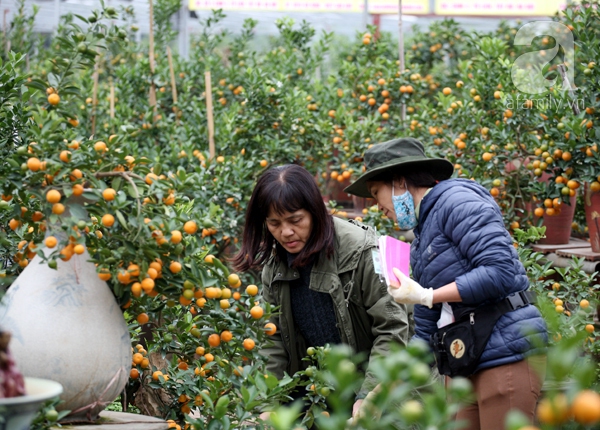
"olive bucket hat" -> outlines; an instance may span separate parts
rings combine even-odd
[[[402,167],[410,167],[424,170],[432,174],[435,179],[440,180],[444,180],[450,178],[454,170],[453,164],[448,160],[440,158],[429,158],[425,155],[423,144],[415,138],[400,138],[375,145],[365,152],[365,166],[367,171],[343,191],[347,193],[361,197],[372,197],[367,186],[367,181],[390,169],[397,170],[401,175]]]

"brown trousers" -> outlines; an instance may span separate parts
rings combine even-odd
[[[545,376],[545,366],[546,360],[544,356],[535,356],[525,360],[480,371],[469,378],[472,383],[476,400],[471,404],[466,406],[457,413],[456,420],[464,422],[464,426],[458,427],[462,430],[504,430],[506,417],[509,411],[515,409],[524,413],[533,422],[537,402]]]

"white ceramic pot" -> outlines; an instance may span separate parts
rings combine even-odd
[[[61,394],[62,388],[60,384],[54,381],[36,378],[25,377],[25,395],[16,397],[0,399],[0,429],[5,430],[20,430],[29,429],[32,421],[38,411],[44,402]]]
[[[57,409],[73,411],[68,420],[94,420],[100,412],[119,395],[128,380],[131,363],[131,343],[128,329],[120,309],[106,282],[100,280],[86,250],[83,255],[75,255],[67,262],[58,259],[58,270],[51,269],[36,256],[9,288],[0,309],[0,325],[12,333],[11,350],[18,367],[25,377],[36,377],[58,381],[63,387],[62,402]]]

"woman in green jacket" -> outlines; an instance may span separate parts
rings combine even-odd
[[[332,217],[327,210],[313,176],[299,165],[285,165],[267,170],[259,179],[248,204],[241,249],[234,259],[234,267],[240,271],[262,268],[263,298],[281,311],[270,319],[277,327],[273,346],[262,351],[268,358],[267,368],[281,378],[286,371],[290,376],[305,367],[304,357],[308,348],[340,343],[349,344],[356,352],[364,352],[370,361],[376,356],[388,352],[391,341],[405,346],[408,336],[408,323],[405,305],[396,303],[388,293],[385,281],[378,273],[373,262],[373,254],[377,252],[377,235],[372,229]],[[352,415],[357,412],[364,396],[378,384],[367,368],[364,383],[357,394]]]

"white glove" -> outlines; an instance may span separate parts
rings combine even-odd
[[[403,274],[399,269],[393,268],[394,273],[400,282],[399,286],[392,285],[388,287],[388,292],[397,303],[412,304],[419,304],[431,308],[433,303],[433,288],[423,288],[420,284]]]

